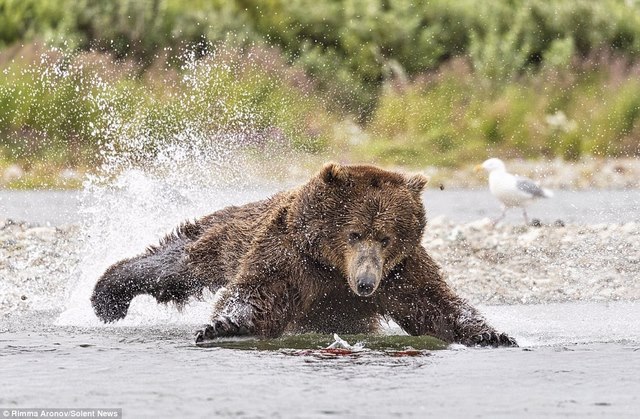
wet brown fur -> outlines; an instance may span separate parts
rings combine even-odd
[[[158,301],[183,303],[206,288],[214,290],[224,287],[215,305],[211,325],[199,333],[199,341],[229,335],[248,334],[271,337],[287,332],[304,331],[350,333],[376,331],[381,316],[391,318],[412,335],[430,334],[449,342],[486,345],[514,345],[516,341],[492,329],[475,310],[452,292],[443,279],[437,266],[420,243],[426,222],[421,196],[426,180],[422,175],[408,176],[368,166],[343,166],[329,164],[306,184],[296,189],[278,194],[266,200],[224,209],[182,226],[145,254],[114,264],[97,282],[92,301],[95,311],[105,322],[125,317],[131,299],[136,295],[146,293],[153,295]],[[353,272],[359,265],[358,243],[368,243],[377,257],[372,265],[380,267],[381,278],[374,293],[368,297],[360,297],[355,291]]]

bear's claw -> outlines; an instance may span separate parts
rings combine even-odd
[[[467,339],[467,344],[470,346],[488,346],[497,347],[501,346],[508,347],[518,347],[516,340],[504,333],[500,333],[493,331],[489,331],[474,335]]]
[[[212,340],[218,337],[212,325],[205,325],[203,329],[196,332],[195,339],[196,346],[197,345],[203,343],[206,341]]]
[[[246,334],[246,330],[239,327],[227,319],[216,319],[211,324],[203,326],[203,329],[196,332],[195,337],[195,344],[201,346],[206,346],[206,343],[220,337],[236,336]]]

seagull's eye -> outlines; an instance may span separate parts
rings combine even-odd
[[[390,238],[388,237],[386,237],[382,239],[381,242],[382,247],[385,248],[389,245],[390,241]]]
[[[349,235],[349,241],[353,243],[353,242],[357,242],[361,240],[362,239],[362,235],[360,233],[356,232],[351,232]]]

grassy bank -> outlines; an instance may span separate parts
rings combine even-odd
[[[381,162],[414,166],[426,165],[453,166],[472,160],[480,160],[493,155],[509,158],[547,158],[560,157],[566,160],[578,160],[586,156],[617,157],[640,156],[640,65],[630,65],[621,58],[602,53],[585,60],[576,60],[561,72],[551,66],[503,83],[497,87],[481,78],[463,61],[452,62],[437,73],[410,83],[387,87],[381,95],[379,104],[367,129],[370,139],[355,147],[361,158],[375,158]]]
[[[556,158],[575,161],[585,157],[640,157],[640,66],[610,53],[595,54],[586,59],[575,59],[561,71],[551,65],[496,85],[475,72],[467,59],[451,60],[436,71],[402,82],[389,82],[382,86],[378,103],[367,123],[356,123],[356,116],[333,110],[316,90],[313,78],[288,64],[275,49],[255,49],[245,52],[222,49],[205,57],[185,61],[179,66],[170,66],[162,57],[144,71],[132,61],[115,61],[111,56],[95,52],[66,54],[29,45],[0,71],[0,166],[3,186],[28,188],[37,186],[78,187],[78,174],[91,170],[103,162],[106,153],[130,153],[134,159],[138,149],[148,152],[169,142],[181,142],[197,147],[192,135],[208,137],[208,141],[229,141],[267,159],[279,147],[296,150],[302,158],[362,161],[419,168],[429,165],[456,167],[494,155],[506,158]]]

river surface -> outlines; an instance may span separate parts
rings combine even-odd
[[[45,224],[90,223],[99,234],[88,234],[86,242],[96,249],[85,258],[84,287],[78,294],[82,305],[77,311],[71,302],[66,311],[31,311],[0,315],[0,416],[5,408],[121,408],[125,418],[164,417],[312,418],[321,417],[353,418],[426,417],[469,418],[575,417],[636,418],[640,409],[640,305],[637,301],[581,302],[536,305],[480,306],[491,325],[517,338],[521,348],[481,349],[453,346],[443,350],[426,350],[399,356],[390,352],[367,350],[347,355],[327,354],[312,346],[308,351],[274,350],[267,351],[194,347],[193,333],[207,317],[210,303],[195,303],[178,316],[158,316],[150,301],[134,301],[135,315],[116,325],[99,325],[88,307],[86,293],[111,259],[130,254],[157,235],[152,226],[139,225],[149,237],[140,237],[141,244],[132,242],[142,233],[135,231],[122,243],[107,235],[123,220],[150,218],[170,226],[176,222],[161,212],[150,214],[146,208],[136,212],[137,200],[125,205],[106,194],[98,206],[107,209],[92,213],[86,197],[80,203],[77,192],[1,192],[0,217]],[[560,218],[567,223],[621,223],[640,220],[640,191],[556,191],[555,198],[535,203],[528,212],[548,224]],[[497,215],[500,208],[487,191],[429,190],[424,195],[429,218],[444,215],[459,223]],[[233,199],[237,202],[259,199],[276,191],[267,187]],[[514,210],[506,222],[521,223],[521,215]],[[385,327],[386,335],[400,334],[393,324]],[[105,256],[115,247],[120,254]],[[206,214],[206,201],[199,208]],[[71,285],[80,279],[68,278]],[[217,201],[212,210],[223,205]]]
[[[640,190],[616,190],[554,191],[554,198],[535,201],[528,209],[529,218],[537,218],[546,223],[551,223],[559,219],[567,223],[591,224],[600,223],[622,223],[630,221],[640,221]],[[12,191],[0,190],[0,218],[7,218],[53,225],[79,222],[80,191]],[[485,217],[495,218],[500,214],[500,206],[487,190],[427,190],[423,196],[429,218],[445,216],[456,222],[468,222]],[[279,190],[273,187],[266,187],[241,194],[256,199],[267,197]],[[518,223],[522,221],[521,210],[513,209],[507,212],[506,222]]]
[[[316,352],[260,351],[194,347],[192,340],[193,325],[167,325],[88,327],[54,326],[55,313],[36,313],[0,323],[0,371],[0,407],[89,407],[122,408],[124,417],[300,417],[305,418],[326,417],[365,418],[411,417],[486,418],[507,417],[637,417],[640,400],[640,305],[636,303],[576,303],[528,306],[480,307],[493,324],[515,336],[522,343],[519,349],[473,349],[456,346],[446,350],[425,351],[416,356],[391,356],[383,352],[366,351],[350,355],[327,356]],[[391,327],[386,333],[399,332]]]

